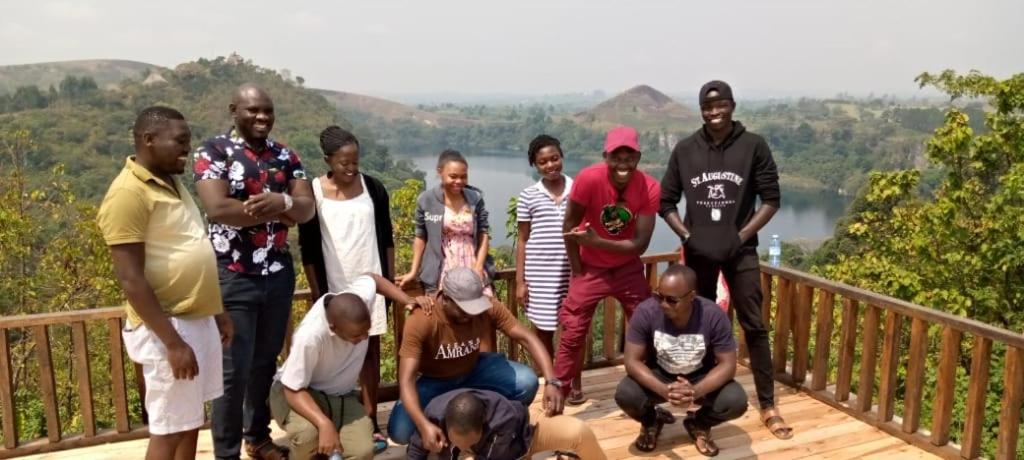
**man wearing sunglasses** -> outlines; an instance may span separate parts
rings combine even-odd
[[[620,383],[615,394],[616,403],[627,415],[641,423],[641,431],[634,444],[638,450],[646,452],[654,450],[663,425],[676,420],[668,410],[657,406],[666,402],[684,411],[696,403],[701,408],[682,422],[684,428],[693,440],[698,451],[707,456],[716,456],[719,450],[711,438],[710,427],[741,416],[747,411],[747,397],[741,386],[733,379],[736,371],[736,347],[730,319],[713,301],[697,296],[697,275],[691,268],[676,263],[666,270],[653,297],[640,303],[631,318],[625,339],[624,359],[627,375]]]
[[[484,294],[484,284],[475,271],[467,267],[459,267],[448,271],[434,299],[435,309],[415,309],[405,322],[399,354],[398,378],[400,397],[391,414],[388,425],[389,436],[398,444],[408,444],[414,432],[419,432],[423,448],[434,453],[440,452],[447,443],[445,433],[424,414],[424,407],[435,397],[458,388],[470,388],[493,391],[527,406],[532,403],[538,390],[538,377],[530,367],[506,359],[504,355],[487,351],[497,348],[491,341],[491,331],[498,328],[511,339],[525,346],[533,361],[543,372],[546,384],[543,396],[543,405],[546,416],[561,414],[563,407],[562,383],[555,378],[552,362],[539,338],[529,329],[521,324],[500,302]]]

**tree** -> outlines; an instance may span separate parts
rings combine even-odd
[[[834,261],[818,269],[829,278],[1012,330],[1024,330],[1024,220],[1024,111],[1024,73],[1000,81],[973,71],[963,76],[947,70],[939,74],[922,73],[916,80],[922,86],[934,86],[955,100],[962,97],[985,98],[991,110],[984,114],[984,132],[973,130],[968,114],[954,106],[947,110],[943,123],[926,145],[927,159],[943,168],[946,174],[932,196],[917,194],[921,173],[915,170],[870,174],[870,184],[855,204],[856,212],[845,223],[841,253],[835,255]],[[1001,360],[994,360],[992,384],[994,393],[1001,393],[1003,384]],[[990,403],[985,428],[991,435],[996,429],[998,406]],[[992,436],[987,436],[986,449],[993,453]],[[926,385],[925,401],[932,401],[928,393],[935,385]],[[934,369],[929,369],[929,381],[934,382]]]

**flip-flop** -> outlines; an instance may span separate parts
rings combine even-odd
[[[577,406],[582,404],[587,401],[587,399],[581,390],[572,389],[565,403],[571,406]]]
[[[374,454],[378,454],[387,450],[388,446],[387,439],[382,433],[378,431],[373,433],[374,450]]]
[[[697,427],[696,420],[692,417],[686,417],[682,423],[684,429],[694,442],[694,445],[699,453],[708,457],[713,457],[718,455],[720,450],[711,438],[710,430]]]
[[[642,452],[653,452],[657,447],[657,440],[662,431],[663,427],[666,423],[670,424],[675,422],[675,416],[668,411],[660,407],[655,407],[656,417],[655,425],[641,427],[641,432],[635,440],[633,444],[636,449]]]
[[[779,439],[787,440],[793,437],[793,430],[778,413],[776,408],[774,407],[761,411],[761,416],[763,424],[768,428],[769,432]]]

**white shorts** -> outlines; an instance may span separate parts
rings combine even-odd
[[[194,319],[181,319],[171,317],[170,321],[175,330],[192,349],[197,361],[199,373],[193,380],[176,380],[167,358],[167,350],[161,340],[143,324],[134,329],[125,329],[122,333],[128,355],[134,361],[141,364],[146,388],[145,405],[148,414],[150,434],[163,435],[189,431],[201,427],[205,422],[204,403],[223,395],[222,350],[218,329],[213,317]]]

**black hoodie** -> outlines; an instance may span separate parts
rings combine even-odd
[[[673,212],[678,212],[677,205],[683,195],[687,199],[684,223],[692,234],[686,245],[687,253],[701,256],[723,264],[733,257],[741,247],[737,232],[753,217],[757,196],[763,204],[779,207],[781,198],[777,169],[766,141],[760,136],[746,131],[741,123],[733,121],[733,131],[722,144],[715,146],[707,130],[703,127],[687,138],[680,141],[674,148],[661,184],[662,190],[659,214],[663,217]],[[756,247],[758,242],[755,234],[742,247]]]
[[[428,420],[439,427],[443,432],[448,433],[444,418],[448,403],[458,395],[465,392],[471,392],[483,401],[486,408],[486,422],[479,442],[473,446],[474,453],[473,458],[485,460],[513,460],[522,458],[527,453],[533,437],[534,427],[530,424],[528,409],[521,402],[510,400],[499,394],[492,391],[473,389],[456,389],[438,396],[430,401],[424,409],[424,413]],[[429,454],[424,447],[422,439],[418,431],[412,435],[407,451],[407,459],[416,460],[426,460]],[[439,453],[438,459],[459,459],[459,449],[450,445]]]

